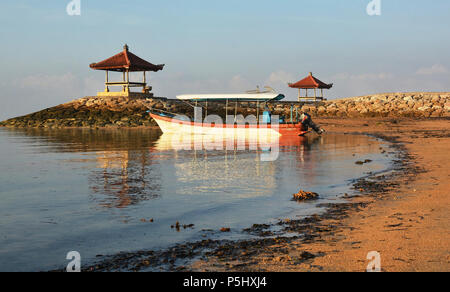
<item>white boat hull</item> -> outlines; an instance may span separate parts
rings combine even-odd
[[[151,113],[151,117],[156,121],[163,133],[174,134],[208,135],[212,135],[225,137],[234,137],[238,136],[243,137],[247,137],[253,139],[256,137],[272,137],[276,138],[282,135],[303,135],[307,133],[301,124],[285,124],[275,125],[267,124],[251,125],[247,124],[243,125],[227,125],[220,124],[214,125],[180,120]]]
[[[277,137],[282,135],[274,128],[252,127],[236,127],[210,126],[206,126],[196,125],[191,123],[187,123],[179,122],[176,120],[169,121],[166,119],[162,119],[157,117],[153,117],[158,124],[163,133],[175,134],[179,134],[208,135],[213,135],[217,136],[220,135],[225,137],[244,136],[248,137],[251,136],[272,136]]]

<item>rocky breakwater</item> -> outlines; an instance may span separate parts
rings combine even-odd
[[[0,123],[1,126],[18,127],[31,127],[54,128],[77,127],[88,127],[92,128],[101,127],[128,127],[151,126],[156,126],[156,124],[151,118],[147,112],[150,106],[157,109],[180,110],[188,105],[177,105],[175,109],[171,105],[176,101],[169,101],[162,99],[153,99],[149,100],[139,99],[131,99],[123,97],[86,97],[27,115],[7,120]]]
[[[154,99],[130,99],[123,97],[86,97],[24,116],[11,119],[1,122],[0,126],[17,127],[37,127],[52,128],[75,127],[125,127],[156,126],[156,122],[148,115],[147,110],[151,108],[168,111],[174,113],[192,115],[194,110],[189,104],[176,100]],[[398,117],[435,118],[450,117],[450,92],[444,93],[392,93],[372,95],[334,100],[311,104],[296,102],[283,101],[270,103],[269,108],[273,114],[279,115],[289,119],[292,105],[299,112],[305,112],[310,114],[314,117],[332,117],[355,118],[378,117]],[[251,114],[256,115],[256,103],[242,102],[238,109],[238,114],[246,115]],[[208,114],[217,114],[223,116],[225,103],[209,102],[208,107]],[[234,105],[230,104],[229,114],[234,113]]]
[[[419,118],[440,117],[450,117],[450,92],[442,93],[425,93],[394,93],[380,94],[334,100],[315,105],[303,105],[301,110],[317,116],[332,117],[415,117]]]

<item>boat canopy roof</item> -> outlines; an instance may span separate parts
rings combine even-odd
[[[177,98],[181,100],[202,101],[212,100],[221,101],[227,100],[232,101],[263,101],[265,102],[273,100],[281,100],[286,97],[282,94],[264,92],[266,93],[255,93],[233,94],[196,94],[182,95],[178,95]]]

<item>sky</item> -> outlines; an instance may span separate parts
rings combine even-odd
[[[309,72],[326,83],[334,83],[333,88],[325,93],[329,99],[389,92],[418,91],[450,91],[450,0],[421,1],[417,0],[379,0],[381,4],[380,15],[369,16],[366,9],[371,0],[226,0],[168,0],[164,1],[142,0],[80,0],[81,6],[80,15],[69,16],[66,9],[71,0],[1,0],[0,5],[0,120],[26,114],[85,96],[91,96],[104,89],[104,72],[89,69],[89,64],[103,60],[121,51],[125,42],[129,45],[130,51],[154,64],[166,64],[163,71],[148,74],[148,80],[156,96],[175,98],[177,94],[242,92],[267,85],[286,95],[286,100],[296,100],[297,91],[288,87],[287,82],[295,82],[307,76]],[[120,79],[120,74],[110,73],[110,79]],[[140,81],[141,76],[132,76]]]

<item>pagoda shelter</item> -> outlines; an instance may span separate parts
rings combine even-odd
[[[129,47],[125,44],[123,51],[107,59],[97,63],[90,64],[90,68],[97,70],[103,70],[106,72],[105,91],[98,93],[98,96],[121,96],[139,98],[148,98],[153,97],[153,93],[151,93],[152,87],[147,86],[146,75],[147,71],[157,72],[164,69],[165,64],[155,65],[150,63],[140,58],[129,51]],[[118,72],[122,72],[122,81],[118,82],[109,82],[109,71]],[[143,77],[142,82],[130,82],[130,72],[143,72]],[[110,92],[110,86],[118,86],[122,87],[121,91],[115,92]],[[142,92],[131,92],[130,87],[142,87]]]
[[[301,101],[305,102],[312,101],[314,102],[324,100],[323,89],[328,89],[332,88],[333,84],[327,84],[321,81],[313,76],[311,71],[307,77],[295,83],[288,83],[289,87],[298,89],[298,101],[301,102]],[[308,96],[308,89],[314,89],[314,96]],[[305,96],[301,96],[301,89],[305,89]],[[320,89],[320,94],[319,96],[316,89]]]

